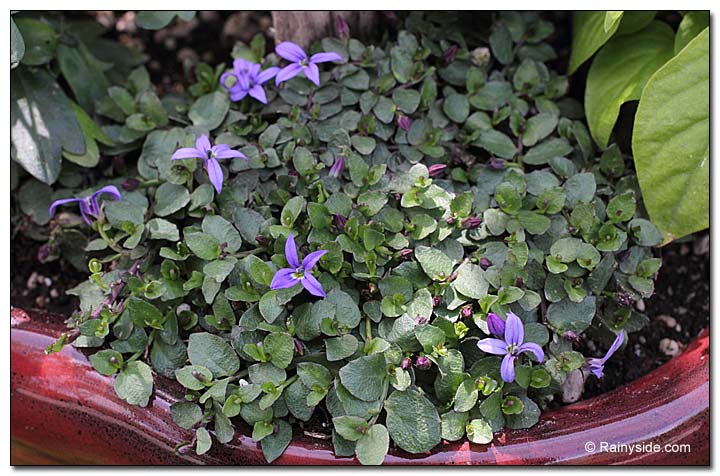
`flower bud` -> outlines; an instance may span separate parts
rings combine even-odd
[[[417,356],[415,362],[415,368],[419,369],[420,370],[425,370],[430,368],[431,367],[431,363],[430,359],[424,356]]]
[[[299,339],[295,338],[293,339],[294,349],[294,353],[301,356],[304,355],[304,347],[302,343]]]
[[[342,39],[349,38],[349,27],[346,21],[343,16],[338,14],[336,17],[336,28],[337,36]]]
[[[331,177],[338,178],[341,176],[344,169],[344,157],[341,155],[339,155],[331,167],[328,174]]]
[[[455,222],[455,218],[453,217],[449,217],[446,219],[446,223],[449,225],[453,225]]]
[[[481,218],[474,216],[472,216],[462,220],[461,224],[463,228],[468,229],[472,229],[476,228],[480,226],[482,222]]]
[[[401,368],[406,369],[410,368],[412,364],[412,360],[408,357],[404,357],[406,358],[403,358],[401,364]]]
[[[433,164],[428,167],[429,177],[435,177],[440,175],[444,172],[447,167],[445,164]]]
[[[412,122],[407,116],[400,116],[397,121],[398,127],[403,130],[407,132],[410,129]]]
[[[415,317],[415,321],[416,325],[421,326],[427,324],[429,320],[429,318],[424,316],[418,315]]]
[[[406,249],[402,249],[399,253],[399,257],[403,259],[405,259],[409,257],[413,254],[413,250],[408,248],[404,248]]]
[[[470,58],[472,63],[476,66],[481,68],[488,64],[490,60],[490,50],[486,47],[478,47],[470,52]]]
[[[514,287],[522,288],[525,286],[524,281],[522,278],[523,277],[517,276],[519,277],[516,277],[514,285],[516,286]]]
[[[433,307],[438,307],[442,302],[442,296],[438,295],[434,296],[433,297]]]
[[[335,225],[338,229],[340,232],[344,232],[346,223],[347,223],[347,218],[341,215],[335,213],[334,217],[334,221]]]
[[[447,64],[451,63],[455,58],[457,53],[458,47],[457,45],[452,45],[447,49],[443,52],[442,57],[443,61]]]
[[[269,241],[265,236],[259,235],[255,237],[255,240],[258,244],[262,246],[267,246],[269,243]]]
[[[574,332],[569,330],[564,332],[563,337],[565,340],[573,342],[573,341],[577,341],[579,340],[579,336]]]
[[[45,263],[52,253],[52,251],[51,247],[49,243],[45,243],[38,248],[37,253],[37,261],[40,263]]]
[[[487,322],[490,333],[500,337],[504,336],[505,332],[505,321],[501,317],[494,313],[489,313],[487,317]]]
[[[122,188],[127,191],[133,191],[137,189],[140,184],[140,181],[134,178],[128,178],[122,182],[121,185]]]
[[[502,170],[505,168],[506,162],[505,160],[498,158],[492,158],[488,161],[487,166],[490,168],[496,170]]]
[[[494,264],[488,258],[484,257],[483,257],[479,260],[479,266],[484,270],[486,270]]]
[[[461,308],[460,314],[462,318],[467,318],[471,317],[473,313],[472,306],[470,305],[466,305]]]

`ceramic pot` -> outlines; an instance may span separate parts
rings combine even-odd
[[[175,464],[256,465],[266,464],[259,446],[251,440],[249,426],[238,426],[234,440],[226,445],[215,444],[207,454],[199,457],[192,452],[177,454],[173,450],[178,443],[190,440],[193,434],[174,425],[168,408],[184,394],[177,383],[156,376],[154,394],[147,408],[127,405],[115,395],[112,378],[103,376],[94,371],[85,353],[71,347],[50,356],[44,355],[44,349],[64,330],[63,317],[36,311],[26,312],[16,308],[11,310],[11,464],[81,464],[126,465]],[[426,454],[414,455],[392,448],[384,464],[452,465],[467,464],[539,465],[553,464],[600,465],[608,464],[708,465],[710,460],[709,412],[709,333],[706,329],[682,354],[636,381],[605,394],[544,413],[537,425],[527,430],[509,430],[497,435],[493,444],[481,445],[464,441],[442,444]],[[293,465],[358,464],[356,459],[334,457],[331,442],[302,434],[296,429],[293,441],[285,452],[274,464]],[[609,446],[618,444],[633,445],[625,448]]]

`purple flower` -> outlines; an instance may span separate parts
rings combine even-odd
[[[285,256],[290,267],[281,269],[276,272],[269,287],[274,290],[293,287],[299,282],[313,295],[321,297],[327,296],[318,280],[309,273],[321,257],[329,251],[325,250],[319,250],[311,253],[303,259],[302,263],[299,262],[298,256],[293,234],[291,233],[286,240],[285,249]]]
[[[617,335],[614,341],[603,358],[591,358],[587,359],[584,368],[588,370],[596,376],[599,380],[603,375],[604,365],[611,356],[620,348],[624,341],[625,337],[625,332],[621,330]]]
[[[330,177],[339,178],[343,172],[344,166],[344,157],[341,155],[336,158],[336,159],[330,169],[328,174]]]
[[[281,69],[277,74],[275,78],[276,85],[288,80],[304,72],[306,77],[316,85],[320,87],[320,73],[317,64],[319,63],[335,61],[343,61],[342,56],[334,52],[327,52],[317,53],[309,57],[301,47],[294,43],[286,41],[276,46],[276,53],[281,57],[291,62],[291,64]]]
[[[488,167],[495,170],[500,170],[504,169],[506,164],[505,160],[498,158],[491,158],[488,162]]]
[[[92,219],[97,219],[100,214],[100,206],[98,203],[98,198],[103,194],[110,194],[115,200],[120,200],[122,197],[118,189],[113,185],[108,185],[98,190],[88,197],[77,197],[57,200],[52,203],[49,209],[49,214],[53,216],[56,208],[61,205],[78,202],[82,217],[87,224],[90,225]]]
[[[402,359],[401,364],[401,368],[404,369],[409,369],[412,364],[412,360],[408,357],[406,357]]]
[[[460,313],[461,317],[466,318],[471,317],[472,315],[472,307],[471,305],[467,305],[467,306],[462,307]]]
[[[279,67],[272,67],[260,72],[261,65],[240,58],[233,61],[233,72],[226,72],[221,76],[220,81],[224,88],[228,90],[232,101],[241,101],[247,94],[264,104],[268,104],[266,94],[262,85],[276,75],[279,70]],[[226,81],[230,76],[234,76],[237,80],[232,86],[228,86]]]
[[[503,337],[505,333],[505,327],[506,329],[505,321],[498,315],[494,313],[489,313],[487,317],[487,322],[490,333],[495,335],[499,337]]]
[[[221,193],[224,176],[217,159],[240,158],[248,160],[244,154],[238,151],[231,149],[229,145],[225,144],[219,144],[212,146],[207,136],[203,134],[196,140],[194,148],[181,148],[176,151],[170,159],[174,160],[196,158],[201,158],[210,179],[218,194]]]
[[[431,366],[431,362],[429,358],[424,356],[417,356],[415,362],[415,367],[421,370],[425,370],[430,368]]]
[[[412,122],[407,116],[402,115],[398,117],[397,123],[399,128],[407,132],[410,129]]]
[[[508,312],[504,332],[504,339],[488,338],[478,341],[478,348],[484,352],[497,355],[504,355],[501,365],[501,376],[504,381],[510,383],[514,381],[515,377],[514,363],[523,352],[532,352],[540,363],[544,360],[544,353],[542,349],[538,344],[532,343],[524,343],[524,325],[518,316],[511,312]]]

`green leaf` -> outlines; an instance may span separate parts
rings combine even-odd
[[[490,443],[493,439],[493,434],[492,427],[483,419],[474,419],[468,424],[466,428],[468,439],[474,443],[483,444]]]
[[[345,359],[353,355],[357,350],[359,344],[357,338],[349,333],[342,336],[329,338],[325,340],[326,354],[328,361],[332,362]]]
[[[156,216],[164,217],[176,212],[186,206],[190,200],[190,194],[186,187],[167,182],[165,182],[157,189],[155,197],[156,197],[155,212]]]
[[[216,260],[219,256],[221,251],[219,241],[211,235],[206,233],[192,233],[190,234],[186,234],[184,240],[189,249],[197,256],[203,260],[210,261]]]
[[[149,230],[151,239],[158,239],[167,240],[173,242],[177,242],[179,239],[179,232],[177,226],[173,223],[160,218],[151,219],[147,224],[147,229]]]
[[[103,63],[93,56],[84,44],[80,43],[74,48],[61,43],[57,49],[57,55],[58,65],[63,76],[68,83],[79,105],[86,111],[92,112],[95,107],[95,102],[106,96],[110,83],[103,70]]]
[[[709,227],[709,29],[705,29],[678,54],[654,74],[647,83],[640,100],[634,123],[632,146],[639,182],[645,205],[652,221],[658,228],[667,242]]]
[[[383,354],[376,354],[368,356],[361,357],[346,364],[339,372],[340,379],[343,385],[351,394],[360,399],[366,401],[371,401],[378,400],[382,395],[382,387],[387,375],[385,360]]]
[[[432,279],[443,279],[447,277],[452,273],[453,265],[452,260],[439,249],[423,246],[418,246],[415,250],[415,256],[425,273]]]
[[[385,408],[387,413],[386,424],[393,441],[402,449],[411,453],[423,453],[430,450],[440,442],[442,430],[440,417],[435,406],[424,396],[416,390],[409,390],[401,392],[397,391],[392,393],[386,402]]]
[[[230,105],[229,96],[225,93],[217,91],[205,95],[199,98],[191,107],[188,113],[188,116],[194,125],[202,129],[213,130],[220,126],[228,112]]]
[[[568,299],[564,299],[556,303],[551,303],[547,310],[547,321],[555,328],[562,331],[572,331],[579,334],[585,330],[591,323],[595,315],[596,309],[596,298],[593,296],[588,296],[578,304]]]
[[[588,74],[585,95],[585,105],[589,129],[599,148],[604,149],[607,145],[622,104],[629,101],[639,99],[645,85],[652,74],[673,56],[673,31],[665,22],[655,21],[638,33],[613,38],[600,50],[593,62]]]
[[[72,108],[70,102],[52,76],[45,69],[19,68],[11,72],[10,86],[11,138],[11,157],[29,173],[42,182],[49,184],[54,183],[60,173],[61,153],[63,149],[74,154],[85,154],[85,140]]]
[[[460,439],[465,435],[466,429],[466,425],[468,421],[468,415],[466,412],[458,413],[454,411],[450,411],[441,416],[442,432],[442,438],[449,441],[456,441]]]
[[[229,344],[223,339],[216,335],[203,332],[190,334],[187,351],[189,359],[192,364],[205,367],[212,372],[214,377],[219,377],[230,376],[237,372],[240,366],[240,362],[238,356]]]
[[[357,416],[347,415],[337,417],[333,418],[333,423],[335,431],[346,440],[351,441],[357,441],[363,436],[363,432],[367,429],[367,423],[365,419]]]
[[[679,26],[675,36],[674,47],[674,53],[677,54],[694,38],[709,26],[710,22],[710,11],[689,11],[684,16]]]
[[[573,30],[570,61],[569,60],[568,73],[573,74],[577,69],[610,39],[618,28],[620,24],[621,16],[611,16],[609,22],[606,22],[606,11],[583,11],[581,12],[576,12],[573,17]]]
[[[454,122],[459,123],[463,123],[467,118],[469,114],[469,105],[467,97],[465,95],[457,94],[452,94],[446,98],[443,105],[443,110],[448,117]]]
[[[191,20],[195,15],[195,11],[138,11],[135,20],[138,27],[150,30],[158,30],[165,27],[177,16],[186,21]]]
[[[153,389],[153,380],[151,368],[143,362],[138,361],[134,361],[128,363],[115,380],[114,385],[115,390],[118,396],[132,405],[147,406]]]
[[[122,354],[113,350],[102,350],[89,357],[90,362],[97,371],[103,375],[112,375],[122,368],[123,364],[123,359]]]
[[[285,369],[292,361],[294,353],[294,344],[292,336],[285,332],[274,332],[265,337],[264,342],[265,351],[270,355],[272,364],[279,368]]]
[[[389,446],[389,437],[388,430],[381,424],[375,424],[368,428],[367,430],[357,441],[355,453],[361,464],[366,465],[381,465],[388,450]]]
[[[212,440],[210,435],[208,431],[205,427],[200,427],[195,431],[196,439],[196,452],[198,455],[202,455],[209,451],[212,445]]]
[[[25,43],[22,34],[13,19],[11,17],[10,21],[11,41],[11,50],[10,54],[11,68],[15,68],[22,59],[25,53]]]
[[[283,208],[281,215],[281,224],[287,227],[292,227],[293,224],[305,207],[307,201],[301,196],[295,196],[288,201]]]
[[[261,445],[263,453],[267,462],[270,463],[280,457],[292,440],[292,426],[284,420],[278,420],[277,423],[278,427],[278,431],[266,437],[261,441]]]
[[[47,23],[33,18],[17,18],[15,23],[21,35],[24,42],[25,51],[22,60],[22,64],[36,66],[48,63],[54,59],[59,36],[53,27]]]
[[[203,413],[201,408],[197,404],[189,402],[176,402],[170,406],[170,411],[173,422],[182,428],[189,429],[202,420]]]

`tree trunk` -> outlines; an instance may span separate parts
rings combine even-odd
[[[366,39],[373,35],[382,18],[380,12],[370,11],[272,11],[272,15],[276,44],[285,41],[292,41],[306,50],[312,42],[330,36],[338,36],[338,17],[344,18],[349,27],[351,36]]]

